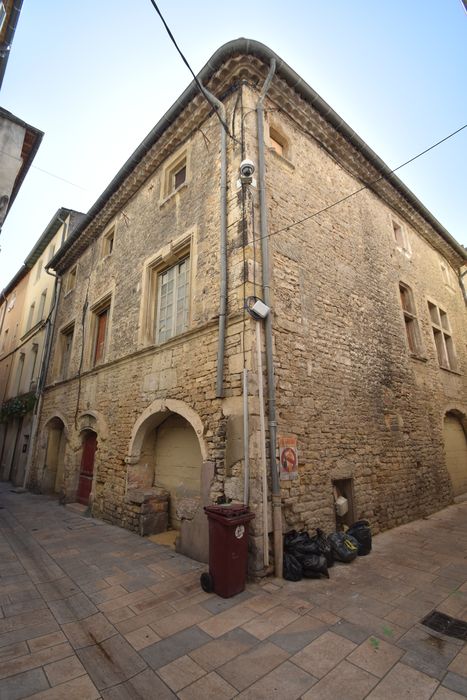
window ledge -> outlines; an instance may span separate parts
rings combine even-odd
[[[427,357],[420,354],[414,353],[410,353],[410,357],[411,359],[419,361],[425,363],[429,360],[428,359]]]
[[[273,147],[268,147],[269,152],[283,164],[288,167],[289,170],[293,171],[295,170],[295,166],[289,159],[284,156],[279,154]]]
[[[463,376],[463,373],[453,369],[443,366],[439,365],[439,368],[446,372],[459,376]]]
[[[172,191],[161,200],[159,205],[161,208],[171,199],[177,194],[179,193],[187,186],[188,182],[184,181],[180,186]]]

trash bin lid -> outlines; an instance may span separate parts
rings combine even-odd
[[[205,506],[203,510],[207,513],[211,513],[221,515],[226,518],[237,518],[240,516],[250,514],[249,507],[242,504],[229,504],[227,505],[219,505]]]

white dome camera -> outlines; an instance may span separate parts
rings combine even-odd
[[[252,177],[255,171],[255,164],[250,159],[246,159],[241,162],[240,167],[240,176],[242,181],[247,182],[251,182]]]

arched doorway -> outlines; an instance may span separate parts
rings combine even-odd
[[[202,458],[198,439],[190,423],[181,415],[173,413],[165,416],[161,423],[152,429],[149,425],[144,439],[141,454],[141,461],[148,466],[150,470],[151,486],[161,487],[167,490],[169,494],[169,529],[180,530],[180,518],[177,510],[184,500],[198,502],[200,497],[201,481]]]
[[[62,489],[64,474],[64,459],[66,440],[64,422],[58,417],[53,417],[46,426],[47,432],[46,450],[44,468],[41,485],[43,492],[50,493],[58,493]]]
[[[446,464],[452,483],[454,496],[458,496],[467,492],[467,440],[462,421],[456,413],[452,412],[448,412],[445,416],[444,421],[444,444],[446,460]]]
[[[82,451],[77,496],[77,501],[84,505],[88,505],[92,487],[94,471],[94,463],[95,453],[97,449],[97,434],[91,430],[84,430],[81,435],[82,437]]]

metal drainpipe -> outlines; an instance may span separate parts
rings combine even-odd
[[[221,126],[221,181],[220,185],[221,193],[220,205],[221,213],[220,248],[220,296],[219,319],[219,331],[217,361],[216,392],[216,398],[224,398],[224,386],[223,379],[225,348],[226,322],[227,302],[227,133],[222,123]],[[219,100],[202,85],[204,93],[215,109],[219,112],[224,124],[226,120],[226,112],[224,104]]]
[[[276,456],[277,429],[276,416],[276,405],[273,354],[272,339],[272,321],[271,312],[265,317],[265,336],[266,358],[268,385],[268,406],[269,448],[271,472],[274,552],[275,577],[281,578],[283,574],[282,512],[281,507],[280,484]],[[257,115],[258,149],[258,171],[260,215],[261,250],[263,285],[263,301],[270,308],[270,274],[269,267],[270,263],[269,252],[268,227],[265,185],[264,125],[264,110],[263,103],[276,69],[276,60],[272,57],[268,75],[264,84],[256,107]]]
[[[46,379],[52,346],[52,339],[62,282],[62,278],[55,275],[46,269],[46,273],[56,277],[55,288],[55,296],[53,309],[51,313],[45,339],[43,354],[43,359],[38,381],[36,392],[37,401],[35,407],[27,460],[23,484],[23,488],[26,488],[29,477],[34,450],[41,411],[43,398],[43,388]]]

